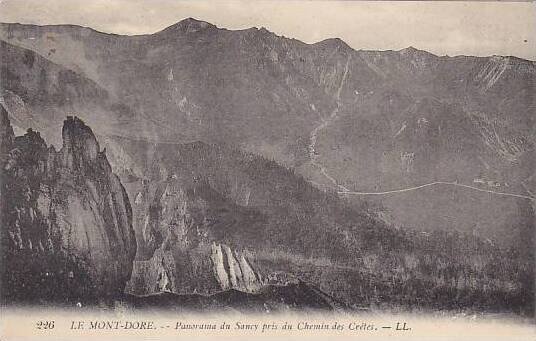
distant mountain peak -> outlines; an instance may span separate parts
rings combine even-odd
[[[329,38],[318,42],[314,45],[326,48],[336,48],[343,51],[346,50],[353,50],[346,42],[339,38]]]
[[[200,20],[190,17],[188,17],[178,22],[176,25],[197,25],[202,27],[215,26],[205,21]]]
[[[399,50],[398,53],[405,56],[415,56],[426,57],[435,56],[435,55],[427,51],[418,49],[412,46],[409,46],[409,47]]]
[[[199,20],[190,17],[185,19],[184,19],[179,22],[164,29],[162,32],[175,32],[192,33],[202,31],[211,28],[216,28],[216,26],[207,22]]]

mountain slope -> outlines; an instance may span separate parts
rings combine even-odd
[[[310,45],[275,35],[263,29],[229,31],[192,19],[187,19],[160,32],[143,36],[123,36],[109,35],[74,26],[32,26],[3,24],[0,36],[14,44],[27,47],[92,79],[123,103],[168,128],[159,132],[161,139],[183,142],[200,139],[207,141],[231,143],[299,168],[310,180],[326,185],[326,178],[312,165],[307,151],[311,132],[338,107],[338,112],[332,123],[320,132],[318,153],[325,158],[326,170],[335,172],[338,182],[349,184],[352,189],[382,185],[388,187],[426,181],[433,176],[437,181],[447,176],[471,183],[479,174],[498,182],[509,182],[517,192],[531,165],[534,147],[534,85],[536,70],[535,63],[511,57],[440,57],[411,48],[395,52],[355,51],[339,40],[331,39]],[[355,177],[355,164],[339,158],[366,162],[368,173],[379,170],[382,179]],[[423,133],[408,140],[396,133],[411,134],[416,128],[401,128],[418,122]],[[75,45],[81,56],[74,58],[66,55]],[[389,146],[371,149],[373,139]],[[330,159],[329,149],[340,150],[335,160]],[[408,175],[407,158],[411,157],[413,170]],[[441,173],[428,174],[434,169],[442,169]],[[450,150],[436,149],[443,146]]]
[[[0,98],[1,102],[9,113],[12,123],[19,132],[31,128],[41,131],[52,144],[61,145],[61,137],[58,132],[57,126],[62,122],[65,116],[74,113],[88,121],[99,133],[131,134],[142,128],[146,131],[150,131],[154,125],[149,122],[142,122],[134,111],[125,105],[113,100],[108,91],[102,88],[93,81],[71,70],[50,61],[30,50],[20,48],[0,40]]]

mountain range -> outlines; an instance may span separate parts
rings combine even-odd
[[[121,36],[72,25],[43,26],[0,23],[0,98],[17,136],[32,128],[58,149],[66,143],[60,129],[66,116],[75,114],[87,124],[103,147],[112,171],[117,174],[132,206],[132,226],[138,244],[131,277],[125,285],[129,293],[143,296],[165,290],[180,294],[212,294],[229,288],[252,293],[270,283],[281,285],[305,280],[334,297],[352,305],[383,302],[433,305],[418,288],[432,286],[444,303],[454,294],[461,306],[471,305],[471,297],[487,285],[502,293],[512,282],[516,288],[509,294],[519,307],[527,302],[528,283],[509,272],[499,279],[496,271],[510,261],[517,270],[533,262],[535,167],[535,62],[512,57],[437,56],[411,47],[398,51],[365,51],[353,49],[337,38],[309,44],[276,35],[263,28],[232,31],[190,18],[151,35]],[[463,269],[489,268],[492,275],[472,280]],[[452,261],[454,269],[442,265],[457,252],[470,258]],[[505,301],[491,299],[476,305],[502,306]]]

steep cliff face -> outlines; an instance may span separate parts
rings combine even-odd
[[[137,186],[132,184],[128,186],[134,202],[134,226],[137,234],[138,250],[134,265],[132,277],[127,286],[126,292],[138,295],[147,295],[166,291],[181,294],[190,294],[195,293],[207,295],[231,289],[254,293],[262,286],[261,279],[242,250],[234,250],[225,243],[225,238],[218,229],[245,219],[244,212],[239,211],[217,193],[210,190],[206,185],[189,183],[175,174],[167,174],[165,180],[141,181]]]
[[[127,195],[117,176],[113,173],[105,155],[89,127],[76,117],[68,117],[63,126],[63,147],[59,151],[47,146],[39,133],[30,130],[23,136],[11,138],[9,122],[6,111],[2,110],[2,147],[7,153],[2,153],[2,254],[3,258],[2,278],[3,282],[2,293],[7,299],[20,300],[35,298],[42,299],[77,300],[112,297],[122,293],[126,282],[130,276],[136,249],[136,243],[132,225],[132,214]]]
[[[213,243],[211,247],[211,259],[213,263],[215,273],[219,284],[224,290],[231,289],[235,289],[247,292],[254,292],[260,289],[262,285],[259,275],[254,271],[244,254],[238,254],[232,251],[229,246]]]
[[[132,276],[125,289],[126,293],[143,296],[167,292],[186,295],[193,294],[210,295],[233,289],[248,293],[257,293],[267,284],[262,280],[261,276],[253,267],[244,252],[233,251],[229,246],[213,242],[209,248],[206,242],[192,249],[182,249],[176,244],[168,246],[167,250],[160,248],[156,249],[152,257],[147,260],[134,260],[133,265]]]

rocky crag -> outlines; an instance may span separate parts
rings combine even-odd
[[[118,178],[112,171],[105,154],[89,127],[76,117],[68,117],[64,122],[62,131],[63,145],[59,151],[47,145],[39,133],[30,129],[22,136],[15,137],[6,112],[1,106],[1,160],[2,264],[2,294],[6,300],[20,301],[51,300],[81,301],[112,298],[122,295],[126,282],[130,277],[136,249],[135,235],[132,226],[132,211],[126,192]]]
[[[231,224],[236,220],[241,220],[241,212],[233,212],[226,217],[222,217],[214,206],[220,196],[217,192],[203,193],[202,186],[192,188],[176,175],[170,175],[159,181],[142,181],[126,184],[130,195],[133,199],[134,223],[138,242],[138,252],[133,267],[133,274],[126,291],[133,294],[146,295],[165,291],[181,294],[190,294],[195,293],[207,295],[231,289],[252,293],[256,292],[262,285],[261,276],[257,274],[247,258],[247,254],[241,250],[232,250],[225,242],[224,236],[218,235],[217,230],[222,224]],[[219,205],[229,204],[224,201]]]

